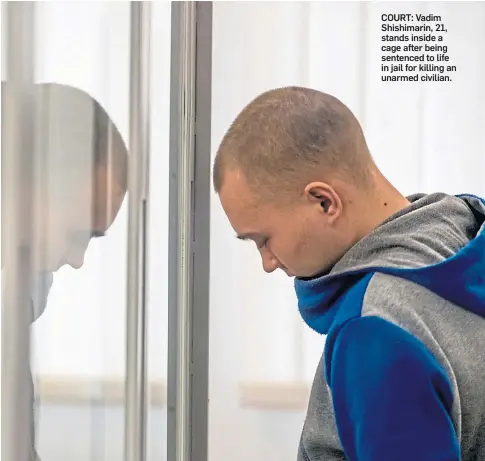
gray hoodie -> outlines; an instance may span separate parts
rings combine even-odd
[[[327,336],[325,348],[315,377],[298,453],[298,461],[485,461],[485,297],[485,201],[473,196],[451,196],[441,192],[429,195],[420,194],[408,197],[412,205],[394,215],[349,250],[330,272],[312,280],[295,279],[295,285],[301,316],[311,328]]]

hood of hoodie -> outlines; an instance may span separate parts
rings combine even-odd
[[[405,278],[421,285],[459,306],[485,318],[485,200],[472,195],[453,196],[443,193],[417,194],[408,197],[411,205],[390,217],[346,252],[327,274],[308,280],[295,278],[295,289],[302,318],[310,327],[322,334],[326,334],[331,326],[334,313],[331,308],[340,297],[359,280],[370,273],[381,272]]]

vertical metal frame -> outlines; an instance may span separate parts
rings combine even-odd
[[[150,56],[151,6],[149,1],[131,2],[130,59],[130,135],[129,144],[130,148],[128,178],[128,255],[127,286],[127,309],[125,413],[125,461],[145,461],[147,457],[147,411],[148,407],[147,384],[147,308],[146,301],[147,227],[150,121]]]
[[[1,49],[6,55],[8,91],[2,93],[2,215],[8,214],[8,219],[2,219],[2,368],[1,372],[2,388],[2,449],[1,456],[3,461],[30,460],[35,458],[33,410],[33,391],[30,373],[30,324],[32,317],[30,292],[32,273],[34,219],[32,202],[36,177],[34,152],[36,147],[35,128],[34,69],[35,2],[6,2],[2,4],[4,25],[6,29],[6,48]]]
[[[196,58],[195,141],[195,175],[193,199],[194,203],[193,220],[194,225],[193,256],[194,277],[193,282],[193,294],[192,381],[192,406],[191,410],[192,444],[191,461],[207,461],[208,454],[209,384],[209,326],[210,304],[210,233],[211,165],[211,121],[212,111],[211,107],[212,97],[211,93],[212,81],[212,2],[197,2],[196,21]]]
[[[167,461],[206,461],[208,454],[208,395],[209,349],[210,213],[211,129],[212,11],[212,2],[172,2],[170,162],[169,249],[168,393],[167,398]]]

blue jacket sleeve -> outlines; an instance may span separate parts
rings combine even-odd
[[[327,373],[332,394],[337,428],[348,461],[460,461],[460,448],[451,416],[453,397],[450,383],[444,371],[433,356],[421,342],[401,328],[379,317],[361,317],[347,322],[332,340]]]

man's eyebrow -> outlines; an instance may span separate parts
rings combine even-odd
[[[239,234],[235,237],[240,240],[246,240],[250,239],[255,240],[262,238],[261,237],[259,234],[251,232],[247,233]]]
[[[91,233],[91,237],[93,238],[104,237],[106,235],[104,231],[96,230],[92,230]]]

